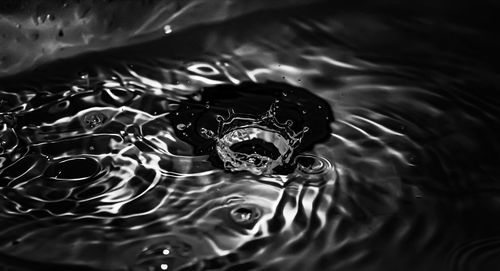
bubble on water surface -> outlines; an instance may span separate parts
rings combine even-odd
[[[90,112],[86,114],[85,114],[83,118],[83,122],[84,126],[88,129],[92,129],[100,126],[105,122],[107,118],[106,115],[100,112]]]
[[[230,210],[230,215],[232,219],[232,220],[239,224],[249,224],[253,223],[261,217],[261,212],[257,207],[250,205],[239,205]]]

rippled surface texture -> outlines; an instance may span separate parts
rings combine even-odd
[[[390,1],[374,4],[294,1],[104,1],[88,1],[43,3],[36,1],[7,1],[1,5],[0,32],[0,270],[367,270],[427,270],[472,271],[498,270],[500,251],[500,166],[500,112],[498,59],[494,56],[500,45],[494,7],[478,8],[458,5],[413,4],[402,7]],[[334,117],[328,137],[294,154],[295,167],[284,174],[225,170],[209,159],[210,153],[199,153],[182,132],[196,126],[200,135],[209,139],[220,135],[193,117],[192,122],[172,123],[173,115],[186,100],[204,101],[204,89],[225,85],[238,87],[247,82],[264,85],[273,82],[303,88],[325,101]],[[233,151],[255,149],[268,158],[289,149],[283,134],[236,126],[235,130],[254,140],[250,146],[234,146],[234,133],[225,138]],[[240,103],[236,96],[232,108],[218,108],[221,102],[215,98],[205,105],[223,112],[248,108],[264,113],[271,107],[259,101]],[[307,115],[309,104],[296,101],[289,109]],[[326,119],[309,117],[301,127],[316,127]],[[232,113],[219,113],[222,120]],[[283,118],[277,126],[288,125]]]

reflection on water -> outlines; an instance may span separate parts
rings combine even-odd
[[[499,105],[496,63],[480,56],[479,51],[492,52],[498,43],[493,36],[485,42],[475,38],[482,35],[481,27],[453,17],[402,16],[335,9],[320,3],[273,12],[263,11],[231,20],[200,25],[179,13],[178,21],[194,27],[181,30],[172,22],[168,32],[161,17],[143,17],[159,27],[163,37],[153,36],[116,49],[80,55],[0,79],[0,268],[12,270],[458,270],[496,270],[498,263],[498,201]],[[217,140],[227,140],[232,153],[256,154],[262,158],[278,159],[292,145],[283,132],[254,123],[278,98],[285,111],[277,111],[276,127],[292,127],[295,134],[309,127],[290,158],[291,167],[281,173],[265,169],[252,172],[256,160],[237,171],[224,170],[213,158]],[[221,119],[229,124],[230,108],[235,112],[231,117],[252,116],[251,126],[231,125],[231,129],[218,129]],[[311,96],[303,100],[289,90],[306,88]],[[3,64],[4,71],[20,71],[29,61],[17,67]],[[196,11],[201,1],[177,9]],[[249,85],[266,86],[263,90],[242,87]],[[13,17],[4,16],[0,23],[11,22]],[[268,93],[279,93],[271,99],[264,99]],[[231,132],[240,133],[234,143]],[[88,16],[99,16],[98,12],[89,11]],[[12,56],[30,50],[18,49]],[[327,130],[327,135],[309,139]],[[57,16],[52,21],[70,18]]]

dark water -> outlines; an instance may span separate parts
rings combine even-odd
[[[277,2],[141,1],[71,1],[50,3],[5,1],[0,10],[0,270],[418,270],[483,271],[500,269],[500,166],[500,135],[499,60],[495,54],[500,44],[495,22],[497,8],[485,1],[481,7],[456,3],[439,4],[428,2],[402,5],[388,1],[377,4],[288,1]]]

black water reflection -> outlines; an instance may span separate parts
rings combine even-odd
[[[91,52],[68,59],[58,60],[19,74],[0,78],[0,266],[7,270],[454,270],[494,270],[498,264],[498,179],[500,108],[496,52],[499,43],[489,11],[457,5],[438,7],[424,2],[421,9],[398,9],[398,5],[373,4],[364,8],[316,3],[305,6],[255,13],[228,21],[194,26],[184,32],[173,26],[164,38],[134,44],[125,42],[127,35],[117,34],[116,40],[128,45],[108,51]],[[243,171],[230,173],[213,166],[206,153],[197,153],[191,144],[180,139],[169,115],[179,109],[183,101],[196,98],[200,89],[249,82],[260,84],[272,81],[307,89],[325,101],[336,117],[329,137],[296,155],[297,167],[287,175],[256,175]],[[480,10],[482,18],[471,19]],[[255,103],[255,109],[268,110]],[[103,48],[100,43],[88,48]]]

